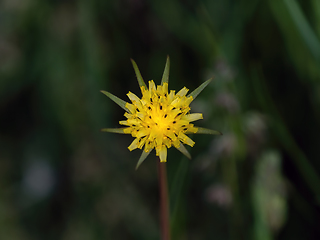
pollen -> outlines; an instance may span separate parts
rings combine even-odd
[[[123,115],[128,119],[120,122],[120,124],[127,126],[124,130],[124,132],[132,135],[135,139],[128,148],[131,151],[137,148],[143,149],[147,153],[153,149],[156,149],[156,155],[160,157],[160,162],[165,162],[167,155],[167,148],[174,147],[179,148],[180,144],[186,144],[192,147],[195,143],[185,134],[192,133],[196,133],[198,130],[191,122],[202,119],[202,114],[198,113],[190,113],[190,104],[193,100],[193,96],[186,96],[188,89],[184,87],[177,93],[172,90],[168,93],[168,83],[165,82],[161,85],[156,86],[152,79],[149,83],[149,89],[142,85],[141,88],[142,97],[140,98],[133,93],[129,92],[127,95],[132,103],[126,103],[125,107],[129,110]]]

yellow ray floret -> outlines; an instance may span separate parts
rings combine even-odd
[[[186,97],[188,89],[184,87],[176,95],[174,90],[168,93],[168,83],[156,86],[152,79],[149,83],[149,88],[147,89],[143,86],[141,86],[142,95],[141,99],[134,94],[130,92],[127,95],[132,103],[126,103],[125,107],[130,111],[124,114],[127,120],[118,122],[122,125],[128,126],[124,129],[124,133],[130,133],[135,139],[128,148],[131,151],[137,148],[142,149],[144,145],[144,151],[148,152],[154,148],[156,149],[156,155],[160,157],[160,161],[165,162],[167,157],[167,148],[174,146],[179,149],[180,143],[186,144],[190,146],[194,146],[194,142],[184,133],[196,133],[198,129],[194,125],[189,123],[203,118],[201,113],[196,113],[190,114],[190,109],[189,104],[193,101],[193,96]]]

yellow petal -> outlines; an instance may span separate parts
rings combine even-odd
[[[171,131],[167,131],[166,136],[167,136],[173,141],[175,141],[177,138],[173,132]]]
[[[163,136],[162,135],[158,135],[155,140],[156,141],[156,145],[157,147],[162,146]]]
[[[185,87],[181,89],[176,95],[177,95],[181,97],[185,96],[189,90],[190,89],[188,89]]]
[[[132,102],[136,101],[140,101],[140,99],[133,93],[129,91],[129,93],[127,95]]]
[[[193,97],[191,96],[190,96],[186,98],[185,104],[189,106],[192,101],[193,101]]]
[[[128,128],[124,128],[123,131],[125,134],[128,134],[132,133],[133,129],[134,128],[129,127]]]
[[[119,121],[119,124],[128,126],[132,125],[128,123],[127,120],[122,120],[124,121]]]
[[[184,108],[187,108],[192,101],[193,100],[192,97],[188,97],[188,98],[184,96],[181,98],[180,99],[180,106]]]
[[[170,90],[170,94],[168,95],[168,99],[169,103],[173,101],[175,96],[175,91],[174,90]]]
[[[142,100],[147,101],[145,102],[149,102],[149,100],[151,97],[150,91],[148,90],[147,90],[143,92]]]
[[[145,86],[141,86],[140,88],[142,95],[147,91]]]
[[[185,120],[190,122],[195,121],[201,119],[203,119],[203,117],[201,113],[193,113],[191,114],[185,115],[180,119]]]
[[[166,146],[168,148],[170,148],[172,146],[171,139],[167,138],[165,138],[163,142]]]
[[[149,134],[149,131],[145,130],[147,129],[141,128],[140,127],[139,131],[138,131],[136,136],[139,138],[143,137]]]
[[[149,91],[151,92],[156,90],[156,88],[155,84],[153,80],[149,81]]]
[[[174,147],[179,148],[179,147],[181,143],[178,138],[174,140],[173,143]]]
[[[132,142],[128,148],[131,152],[133,150],[137,148],[138,148],[139,139],[137,138],[135,138],[133,142]]]
[[[136,119],[131,118],[127,120],[128,123],[132,125],[140,125],[141,123],[141,121]]]
[[[178,136],[179,139],[184,143],[192,147],[194,146],[195,142],[186,135],[184,133],[180,132]]]
[[[177,121],[176,126],[177,127],[179,128],[183,126],[186,127],[189,123],[189,121],[185,120],[181,120],[181,119]]]
[[[152,148],[153,150],[153,141],[146,140],[145,145],[144,151],[147,152],[149,152]]]
[[[189,126],[186,133],[197,133],[198,132],[198,128],[193,126],[193,125],[194,124],[189,124],[192,125],[192,126]]]
[[[136,109],[134,105],[129,103],[126,103],[125,107],[132,113],[134,114],[136,111]]]
[[[142,148],[146,141],[147,137],[143,138],[140,138],[138,146],[139,149],[143,149]]]
[[[168,93],[168,83],[164,82],[166,83],[163,83],[163,85],[162,90],[164,95]]]
[[[135,115],[142,120],[144,120],[145,116],[145,113],[139,112]]]
[[[133,116],[134,115],[127,113],[129,112],[125,112],[124,116],[127,118],[132,118]]]
[[[166,162],[167,156],[167,150],[166,146],[163,145],[161,148],[159,155],[160,159],[160,162]]]
[[[177,97],[177,98],[174,99],[171,103],[171,105],[175,107],[176,108],[180,107],[181,103],[180,101],[181,99]]]
[[[174,109],[169,112],[169,116],[173,118],[176,116],[177,116],[177,113],[178,115],[181,111],[178,109]]]

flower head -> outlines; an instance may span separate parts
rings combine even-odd
[[[140,86],[142,97],[140,98],[130,91],[127,95],[131,103],[126,102],[105,91],[101,91],[127,111],[123,115],[128,119],[118,122],[126,127],[118,129],[102,129],[103,131],[130,134],[135,138],[128,148],[131,151],[137,148],[144,149],[139,161],[137,167],[144,161],[153,148],[156,150],[156,155],[159,156],[161,162],[166,162],[167,158],[167,148],[173,146],[179,150],[189,158],[191,158],[190,155],[183,145],[186,144],[193,147],[195,142],[185,134],[197,133],[214,134],[221,134],[220,132],[212,130],[196,127],[191,122],[204,118],[201,113],[190,113],[190,104],[199,93],[208,85],[211,80],[207,81],[187,96],[189,90],[185,87],[175,94],[174,90],[168,90],[169,68],[170,64],[168,56],[162,80],[161,85],[156,86],[153,80],[149,81],[149,86],[147,87],[144,82],[136,63],[132,61]]]
[[[124,129],[124,133],[130,133],[135,139],[129,147],[128,147],[130,151],[137,148],[142,149],[144,145],[144,151],[147,152],[154,148],[156,149],[156,155],[160,157],[160,161],[165,162],[167,155],[167,148],[174,146],[178,149],[181,143],[193,146],[194,142],[185,133],[196,133],[198,129],[192,124],[190,122],[203,118],[201,113],[190,114],[190,109],[189,105],[193,99],[192,95],[188,97],[186,96],[188,89],[184,87],[176,95],[174,90],[171,90],[168,94],[168,83],[164,83],[156,87],[154,81],[149,81],[149,88],[147,89],[143,86],[141,86],[142,98],[140,99],[134,94],[130,92],[127,94],[132,103],[133,104],[127,103],[126,106],[129,110],[129,113],[125,113],[126,120],[119,123],[128,127]]]

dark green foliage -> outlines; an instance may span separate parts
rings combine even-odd
[[[182,1],[160,0],[146,1],[138,0],[106,1],[102,0],[48,1],[33,0],[25,1],[0,1],[0,239],[19,240],[40,239],[84,240],[117,239],[159,239],[158,200],[156,158],[153,151],[136,172],[135,167],[141,151],[130,152],[127,148],[132,140],[131,136],[103,132],[99,129],[120,127],[117,121],[124,120],[124,110],[98,91],[105,90],[124,100],[129,91],[139,95],[140,91],[130,58],[137,62],[146,82],[152,79],[160,85],[167,55],[171,56],[169,89],[179,90],[184,86],[194,90],[206,80],[213,77],[213,81],[204,89],[191,106],[193,112],[203,112],[204,120],[196,121],[196,126],[221,131],[223,136],[193,135],[196,145],[188,150],[193,158],[189,160],[172,147],[168,152],[168,169],[171,200],[172,239],[257,240],[282,239],[320,239],[320,151],[320,4],[318,0],[270,0],[266,1],[250,0],[245,1],[225,0]]]

